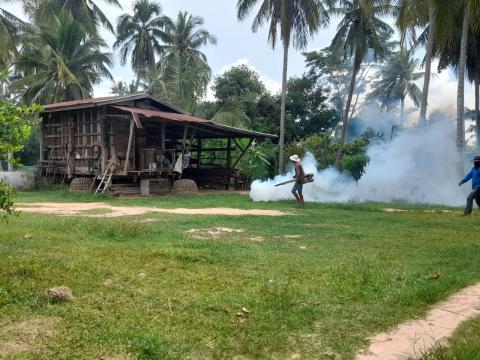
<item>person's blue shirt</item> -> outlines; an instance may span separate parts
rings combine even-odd
[[[468,182],[471,178],[472,182],[472,189],[479,189],[480,187],[480,168],[476,168],[474,166],[471,170],[464,178],[461,182],[461,184]]]

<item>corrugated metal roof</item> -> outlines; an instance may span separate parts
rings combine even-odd
[[[133,94],[121,96],[111,96],[92,98],[80,100],[76,100],[44,105],[44,112],[53,112],[91,107],[104,105],[125,103],[126,102],[136,100],[148,99],[164,106],[176,112],[183,114],[187,114],[185,111],[169,103],[155,97],[149,94],[141,93]]]
[[[102,97],[86,99],[81,100],[77,100],[62,102],[52,104],[48,104],[43,106],[45,110],[62,108],[75,106],[80,105],[96,104],[97,103],[103,101],[109,100],[115,98],[114,96],[109,96],[111,97]]]
[[[123,111],[126,111],[135,114],[141,115],[148,118],[156,118],[174,121],[180,122],[195,123],[212,123],[212,121],[207,120],[188,115],[184,114],[180,114],[155,110],[128,107],[126,106],[113,106],[113,107]]]
[[[160,111],[122,106],[111,106],[119,110],[131,113],[134,117],[141,116],[151,119],[156,119],[195,125],[200,130],[202,130],[215,133],[224,137],[256,138],[268,138],[277,139],[276,135],[267,134],[259,132],[231,127],[224,125],[215,123],[215,122],[188,115],[172,113]]]

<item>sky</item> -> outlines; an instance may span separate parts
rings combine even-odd
[[[256,33],[252,33],[251,28],[252,17],[240,23],[236,17],[236,0],[159,0],[164,14],[174,18],[181,11],[187,11],[194,15],[201,16],[205,21],[204,27],[217,37],[219,43],[215,46],[209,45],[202,50],[207,56],[214,75],[217,76],[234,65],[246,64],[260,73],[262,79],[270,91],[275,92],[280,91],[282,72],[282,49],[280,45],[274,51],[267,42],[267,28],[260,30]],[[456,91],[457,86],[455,76],[449,71],[445,71],[432,77],[431,85],[430,110],[454,110],[456,105]],[[316,36],[312,38],[306,51],[319,50],[329,45],[335,33],[338,19],[332,19],[329,26],[320,30]],[[132,6],[134,0],[119,0],[123,8],[121,9],[107,5],[103,0],[96,0],[115,27],[118,16],[126,12],[133,13]],[[300,75],[305,71],[304,59],[300,51],[292,50],[289,57],[289,76]],[[122,80],[128,82],[133,78],[133,74],[129,66],[121,67],[117,53],[111,73],[116,81]],[[106,80],[95,88],[95,96],[108,95],[112,84],[111,80]],[[474,92],[471,86],[466,87],[466,106],[474,107]],[[22,17],[21,5],[13,3],[8,3],[2,7]],[[102,28],[102,34],[110,46],[114,43],[114,36],[106,30]],[[411,102],[407,102],[407,106],[412,106]]]

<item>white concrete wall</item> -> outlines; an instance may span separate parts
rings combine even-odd
[[[0,179],[4,180],[12,187],[18,189],[27,190],[31,190],[34,185],[34,172],[19,171],[7,172],[0,171]]]

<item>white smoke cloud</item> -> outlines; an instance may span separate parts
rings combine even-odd
[[[456,160],[455,137],[455,130],[451,121],[446,120],[433,123],[427,127],[406,128],[395,138],[391,142],[371,145],[367,152],[371,160],[357,189],[355,181],[332,168],[318,171],[314,157],[309,153],[302,161],[306,173],[311,173],[315,175],[313,183],[303,185],[305,200],[309,202],[339,202],[358,201],[399,202],[448,205],[457,206],[464,204],[465,198],[469,190],[468,184],[461,188],[457,187],[460,179],[456,176],[455,166]],[[274,201],[294,198],[290,192],[291,185],[276,187],[274,185],[293,178],[293,169],[287,175],[279,176],[265,182],[256,180],[252,183],[250,197],[255,201]]]
[[[310,174],[314,174],[314,182],[304,185],[303,190],[304,196],[306,201],[317,202],[345,202],[351,200],[355,193],[356,186],[353,180],[332,168],[327,169],[319,172],[317,169],[317,164],[312,154],[308,153],[302,160],[305,173]],[[277,176],[273,179],[263,182],[258,180],[254,181],[251,186],[250,197],[255,201],[275,201],[288,199],[292,199],[291,189],[294,184],[289,184],[276,187],[274,185],[293,179],[294,172],[293,168],[285,175],[281,175]]]

